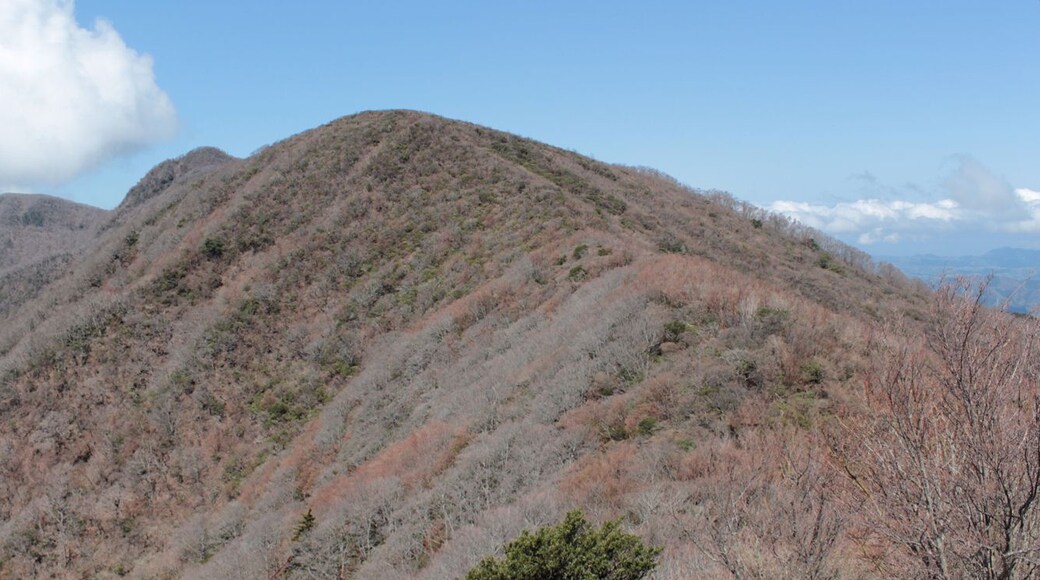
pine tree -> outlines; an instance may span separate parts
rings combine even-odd
[[[308,510],[297,526],[295,533],[293,537],[293,541],[297,541],[305,534],[313,528],[315,524],[315,518],[310,508]]]
[[[546,580],[637,580],[643,578],[654,569],[661,548],[645,546],[638,536],[624,532],[619,521],[608,522],[598,530],[594,529],[579,509],[567,514],[563,522],[555,526],[541,528],[533,534],[525,530],[520,536],[505,548],[505,557],[499,560],[489,556],[467,574],[467,580],[522,580],[536,578]]]

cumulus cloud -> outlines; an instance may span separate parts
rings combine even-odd
[[[789,201],[775,201],[768,209],[794,218],[805,224],[828,233],[855,240],[865,245],[881,242],[894,243],[909,240],[919,240],[950,233],[968,231],[1018,233],[1040,232],[1040,192],[1025,188],[1015,188],[970,156],[955,157],[955,166],[941,181],[931,196],[916,186],[908,186],[903,190],[883,185],[869,172],[853,177],[879,196],[831,205]],[[930,200],[914,199],[922,196],[934,198]]]
[[[80,27],[75,20],[73,0],[1,0],[0,5],[0,128],[0,184],[60,183],[115,156],[129,152],[171,136],[176,128],[176,115],[170,99],[155,83],[151,59],[130,49],[110,23],[99,21],[90,29]]]
[[[964,213],[956,201],[947,198],[933,203],[917,203],[905,201],[888,201],[877,199],[866,199],[850,202],[843,202],[831,206],[783,201],[774,202],[770,209],[795,218],[805,224],[825,232],[837,235],[855,234],[861,244],[871,244],[879,241],[896,242],[916,237],[926,231],[947,231],[963,218]]]
[[[1010,217],[1021,209],[1021,200],[1011,185],[973,158],[966,156],[955,157],[956,167],[942,182],[942,186],[949,194],[963,208],[983,213],[991,217]]]
[[[1022,202],[1023,207],[1025,211],[1018,220],[1010,220],[1006,227],[1006,231],[1017,233],[1040,233],[1040,192],[1025,188],[1015,189],[1015,193]]]

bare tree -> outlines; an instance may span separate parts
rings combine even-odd
[[[782,429],[767,433],[752,433],[742,441],[719,441],[704,453],[698,468],[703,474],[695,488],[700,520],[683,524],[683,535],[722,570],[734,578],[760,578],[793,577],[820,580],[838,577],[838,545],[847,523],[845,514],[836,508],[831,475],[824,469],[815,435],[807,435],[791,429]]]
[[[834,456],[851,485],[854,509],[863,517],[870,535],[898,548],[885,561],[887,572],[902,576],[946,578],[965,577],[1004,579],[1035,577],[1040,571],[1040,400],[1038,377],[1040,320],[1014,317],[982,306],[986,283],[960,280],[940,288],[925,343],[888,337],[878,340],[875,368],[864,389],[869,407],[865,417],[845,419],[845,438]]]

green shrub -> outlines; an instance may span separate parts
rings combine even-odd
[[[525,530],[518,538],[505,547],[505,557],[500,560],[489,556],[467,574],[467,580],[587,579],[634,580],[646,577],[654,568],[661,548],[646,547],[638,536],[624,532],[619,521],[608,522],[597,531],[585,518],[579,509],[567,514],[563,522],[555,526],[543,527],[533,534]]]
[[[345,378],[352,376],[358,371],[358,365],[342,360],[337,360],[332,362],[332,369],[335,375]]]
[[[810,384],[818,384],[822,382],[824,374],[823,366],[818,361],[811,361],[801,366],[801,374],[803,382]]]
[[[215,259],[221,257],[224,252],[224,243],[222,240],[215,238],[207,238],[203,244],[202,251],[205,256]]]
[[[628,386],[634,385],[641,382],[644,377],[640,371],[621,366],[617,371],[616,376],[622,383]]]
[[[669,342],[677,342],[688,329],[688,327],[686,323],[682,321],[673,321],[668,323],[664,327],[664,341]]]
[[[190,392],[194,383],[190,372],[186,369],[177,369],[171,373],[170,378],[171,384],[184,392]]]
[[[606,441],[623,441],[629,438],[629,434],[624,425],[615,425],[606,425],[603,434]]]
[[[832,271],[838,274],[844,274],[845,271],[842,265],[835,260],[834,257],[827,253],[824,253],[819,256],[817,263],[819,267]]]
[[[574,259],[580,259],[586,255],[588,250],[588,245],[584,244],[580,244],[574,248],[572,255]]]
[[[688,249],[682,241],[669,234],[658,241],[658,250],[663,253],[687,254]]]
[[[757,324],[756,325],[757,332],[764,336],[782,333],[784,329],[788,324],[790,320],[790,314],[786,309],[763,306],[758,308],[755,315]]]
[[[638,425],[638,430],[641,436],[648,436],[653,434],[653,432],[657,430],[657,420],[653,417],[648,416],[643,418]]]
[[[789,317],[789,312],[785,309],[766,306],[762,306],[757,309],[755,314],[758,319],[778,319],[781,321],[786,321]]]
[[[585,279],[587,275],[587,271],[581,266],[576,266],[569,271],[568,276],[572,281],[579,281]]]
[[[224,416],[226,407],[225,403],[219,400],[208,391],[204,391],[197,396],[201,408],[213,416],[220,417]]]
[[[736,372],[746,387],[751,388],[757,386],[757,377],[756,377],[758,368],[757,363],[755,360],[748,358],[741,358],[736,363]]]
[[[45,218],[42,210],[34,207],[30,209],[23,214],[21,220],[23,225],[28,226],[42,227],[44,224]]]

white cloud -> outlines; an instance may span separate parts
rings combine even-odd
[[[1007,231],[1015,233],[1040,233],[1040,192],[1025,188],[1019,188],[1014,191],[1021,201],[1025,210],[1019,220],[1010,222],[1007,227]]]
[[[1036,205],[1040,204],[1040,191],[1036,191],[1025,188],[1020,188],[1015,191],[1016,193],[1023,202],[1032,205]]]
[[[831,233],[841,233],[872,232],[868,239],[883,239],[886,235],[878,235],[890,229],[895,233],[910,225],[931,222],[931,226],[942,226],[961,219],[962,213],[957,202],[948,199],[933,203],[915,203],[901,200],[887,201],[876,199],[865,199],[851,202],[842,202],[831,206],[815,204],[781,201],[775,202],[770,206],[771,210],[793,217],[810,226]]]
[[[954,170],[944,178],[932,196],[934,201],[912,201],[908,199],[882,200],[874,197],[830,205],[778,200],[769,206],[771,210],[794,218],[805,224],[828,233],[857,240],[860,244],[893,243],[910,240],[921,240],[955,232],[973,231],[1019,234],[1040,232],[1040,191],[1023,188],[1015,189],[976,160],[966,156],[959,156]],[[865,173],[855,178],[888,196],[899,197],[899,190],[879,184],[871,174]],[[914,186],[901,193],[907,197],[919,197],[922,191]]]
[[[1010,217],[1020,210],[1020,200],[1011,185],[970,156],[961,155],[954,158],[957,167],[942,181],[941,186],[950,197],[957,201],[964,208],[984,213],[989,216],[997,216]]]
[[[111,158],[170,137],[176,129],[176,115],[170,99],[155,83],[151,58],[128,48],[114,28],[105,21],[97,21],[92,29],[81,28],[75,20],[73,0],[0,0],[0,128],[0,184],[60,183]]]

